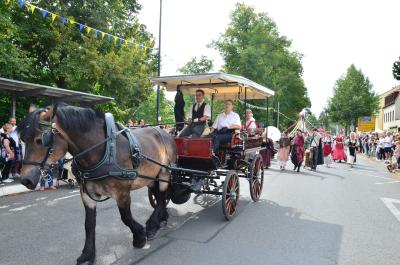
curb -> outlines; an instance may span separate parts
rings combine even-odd
[[[28,192],[32,192],[32,190],[30,190],[21,184],[16,184],[18,185],[4,186],[0,187],[0,197],[11,195],[14,195]],[[37,190],[36,188],[35,190]]]

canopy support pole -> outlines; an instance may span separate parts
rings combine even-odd
[[[15,93],[12,93],[12,97],[11,95],[12,100],[11,115],[11,117],[15,117],[16,115],[16,99],[17,97]]]

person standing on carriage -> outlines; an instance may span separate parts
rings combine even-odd
[[[241,127],[247,130],[248,129],[253,129],[257,128],[257,125],[255,120],[253,116],[252,110],[251,109],[247,109],[246,112],[246,120]]]
[[[297,172],[300,172],[300,168],[302,164],[304,156],[304,148],[305,140],[302,131],[299,129],[297,129],[295,138],[293,140],[293,144],[291,154],[291,160],[294,165],[294,169],[292,170],[296,170],[297,168]]]
[[[189,136],[200,137],[202,134],[205,128],[207,120],[211,117],[211,109],[209,104],[204,101],[205,93],[203,90],[199,89],[200,90],[196,90],[196,103],[193,104],[187,114],[187,121],[189,125],[183,129],[179,135],[181,137]]]

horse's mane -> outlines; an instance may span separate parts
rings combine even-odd
[[[95,126],[98,119],[104,120],[104,113],[94,110],[90,108],[85,108],[73,106],[68,105],[64,103],[58,103],[54,105],[53,111],[53,115],[57,117],[59,123],[62,129],[68,132],[74,131],[78,130],[86,132],[92,130]]]
[[[64,103],[56,103],[53,107],[53,116],[57,116],[61,128],[67,132],[77,131],[78,130],[87,132],[94,128],[98,119],[104,120],[104,113],[94,110],[90,108],[84,108],[73,106],[68,105]],[[43,109],[38,109],[28,114],[26,118],[18,124],[17,130],[23,140],[26,141],[32,140],[35,136],[37,130],[40,129],[40,113],[47,110],[42,108]]]

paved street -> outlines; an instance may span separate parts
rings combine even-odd
[[[352,169],[344,164],[333,164],[334,168],[319,167],[317,173],[308,171],[297,173],[292,171],[280,172],[275,165],[267,171],[262,200],[257,203],[250,202],[247,182],[240,183],[242,195],[239,215],[230,222],[224,221],[219,200],[212,196],[192,197],[190,203],[178,206],[171,204],[169,209],[170,217],[169,227],[163,231],[157,239],[151,242],[148,249],[137,250],[132,248],[130,231],[122,224],[114,200],[98,204],[96,265],[113,264],[146,264],[151,265],[166,264],[283,264],[326,265],[331,264],[400,265],[400,182],[384,171],[383,167],[374,161],[369,161],[360,158],[356,167]],[[5,265],[20,265],[27,264],[54,265],[75,264],[75,259],[79,255],[84,243],[84,211],[80,201],[78,190],[64,188],[55,192],[33,193],[0,198],[0,264]],[[151,212],[146,190],[133,192],[133,214],[143,224]]]

